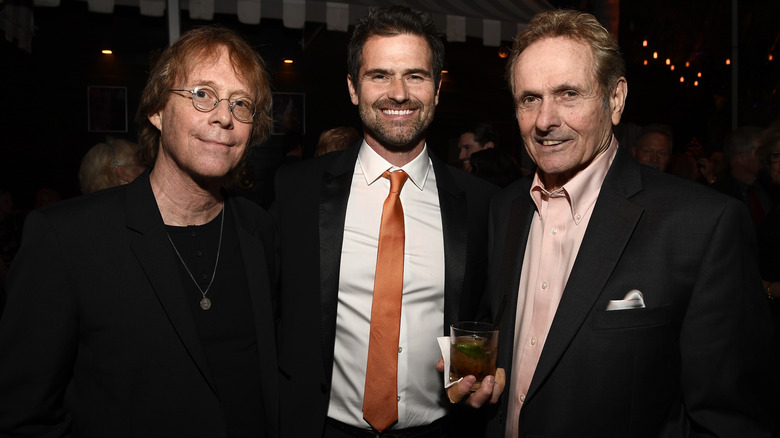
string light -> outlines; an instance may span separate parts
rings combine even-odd
[[[647,47],[648,46],[648,42],[647,40],[643,40],[642,45],[643,47]]]
[[[285,59],[282,61],[286,64],[292,64],[295,62],[291,59]]]
[[[682,75],[679,80],[681,82],[679,83],[684,83],[685,81],[685,79]]]
[[[685,66],[686,68],[690,67],[690,62],[685,62]]]
[[[665,61],[666,65],[671,65],[671,62],[669,58],[668,57]]]
[[[653,59],[657,59],[658,57],[658,52],[653,52]]]
[[[697,75],[697,77],[701,78],[702,77],[702,73],[700,72],[698,72]]]
[[[673,65],[671,65],[670,68],[671,71],[674,71],[675,70],[675,66]]]
[[[731,61],[730,59],[726,59],[725,64],[727,65],[731,65]]]
[[[643,62],[643,63],[645,66],[648,65],[648,60],[645,59]]]
[[[112,50],[108,49],[105,49],[101,50],[101,53],[105,55],[111,55],[113,53]]]
[[[698,81],[694,81],[694,85],[696,88],[699,84],[699,83]]]

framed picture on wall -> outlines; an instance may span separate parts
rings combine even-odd
[[[272,115],[273,119],[272,134],[277,135],[282,135],[291,132],[296,132],[299,134],[305,134],[305,93],[290,93],[280,92],[278,93],[273,93]]]
[[[88,132],[127,132],[128,128],[127,115],[127,87],[100,86],[88,86]]]

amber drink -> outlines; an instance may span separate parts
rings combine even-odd
[[[484,377],[495,374],[496,368],[498,337],[498,330],[493,328],[490,324],[477,322],[462,322],[451,325],[450,337],[450,381],[453,382],[468,375],[473,375],[477,378],[472,390],[478,389]]]

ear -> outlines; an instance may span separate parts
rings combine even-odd
[[[148,114],[148,119],[161,133],[162,129],[162,110],[161,110],[156,113],[149,115]]]
[[[115,169],[116,175],[118,179],[122,184],[126,184],[130,182],[129,176],[128,176],[126,171],[123,166],[117,166]]]
[[[618,81],[610,96],[611,120],[614,127],[619,124],[625,106],[625,102],[627,97],[627,80],[622,76]]]
[[[489,149],[494,148],[495,145],[493,141],[488,141],[490,142],[485,143],[483,147],[483,151],[485,149]]]
[[[355,83],[353,81],[353,77],[352,79],[351,75],[347,75],[348,91],[349,89],[350,98],[352,103],[357,106],[359,103],[359,98]]]

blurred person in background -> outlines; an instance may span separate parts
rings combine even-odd
[[[78,175],[82,194],[87,194],[115,186],[127,184],[132,181],[147,168],[140,161],[140,149],[138,144],[124,139],[110,137],[103,143],[98,143],[89,149],[82,159]]]

